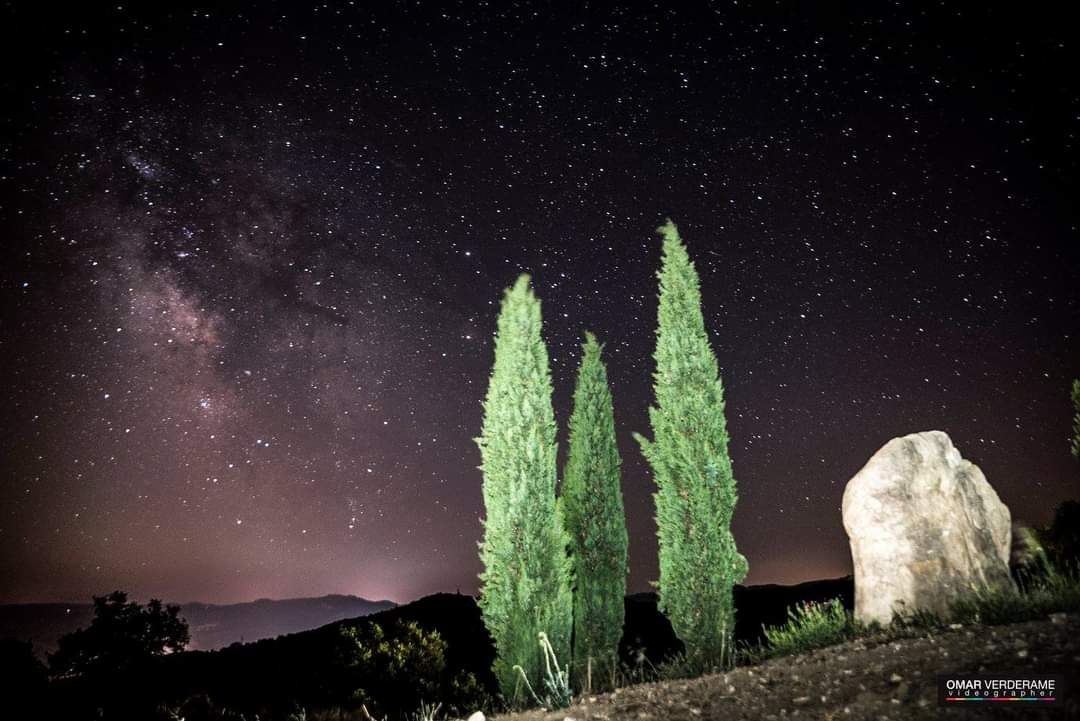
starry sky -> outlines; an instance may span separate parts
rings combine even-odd
[[[563,441],[582,331],[593,330],[605,342],[618,426],[631,545],[630,590],[645,590],[657,574],[650,474],[629,434],[648,430],[660,221],[675,218],[701,273],[705,316],[725,381],[739,499],[733,530],[757,584],[847,574],[850,558],[839,509],[844,483],[893,436],[940,428],[982,469],[1017,518],[1044,524],[1060,500],[1077,497],[1080,471],[1068,454],[1070,380],[1080,373],[1077,198],[1080,67],[1073,27],[1051,9],[1003,4],[719,2],[676,3],[362,3],[99,4],[65,11],[4,2],[0,119],[0,217],[4,228],[0,328],[0,601],[80,600],[120,587],[139,597],[225,602],[339,592],[404,601],[439,590],[475,592],[482,510],[477,436],[500,293],[521,272],[531,272],[543,306]]]

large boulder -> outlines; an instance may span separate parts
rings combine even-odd
[[[859,621],[889,623],[896,614],[904,615],[926,610],[947,619],[953,601],[974,592],[1013,589],[1009,568],[1011,536],[1011,515],[977,466],[963,459],[947,435],[937,430],[895,438],[882,447],[847,484],[842,503],[843,524],[850,540],[854,566],[855,592],[855,616]]]

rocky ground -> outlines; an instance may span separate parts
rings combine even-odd
[[[582,721],[715,720],[846,719],[872,721],[951,718],[1080,719],[1080,614],[1057,614],[1048,620],[995,627],[967,626],[896,640],[862,640],[691,680],[662,682],[628,687],[606,695],[583,697],[575,706],[556,712],[534,711],[497,717],[501,721]],[[1006,673],[1012,671],[1056,673],[1067,677],[1063,698],[1068,705],[1055,708],[1033,704],[980,704],[970,707],[938,707],[935,675],[939,673]]]

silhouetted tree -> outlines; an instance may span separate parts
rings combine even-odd
[[[748,567],[746,559],[737,552],[730,525],[737,496],[728,447],[723,387],[703,321],[698,275],[675,226],[669,219],[658,231],[663,237],[663,259],[659,275],[660,289],[654,383],[655,405],[649,411],[654,440],[637,436],[657,482],[656,500],[660,566],[659,602],[693,662],[706,665],[725,664],[732,658],[734,627],[733,586],[745,577]]]
[[[0,680],[9,691],[3,695],[4,709],[19,718],[33,718],[42,714],[48,680],[46,667],[33,653],[32,643],[10,639],[1,639],[0,644]]]
[[[50,671],[57,676],[73,676],[124,671],[148,659],[165,653],[183,650],[190,640],[188,625],[179,615],[180,607],[175,605],[164,606],[160,600],[152,599],[145,607],[135,602],[128,602],[126,592],[116,591],[107,596],[93,597],[94,617],[89,627],[79,629],[60,638],[57,651],[49,656]]]
[[[512,701],[523,693],[515,666],[520,666],[534,688],[541,688],[544,665],[538,634],[545,631],[557,655],[565,661],[569,656],[572,604],[569,587],[565,534],[556,504],[556,427],[552,403],[552,387],[547,350],[541,335],[541,304],[532,291],[526,274],[505,292],[497,323],[494,366],[484,404],[483,429],[478,441],[482,460],[485,519],[480,553],[483,565],[480,605],[485,623],[495,643],[497,653],[493,671],[506,698]]]
[[[569,425],[569,452],[562,483],[561,504],[570,545],[573,597],[573,663],[578,674],[582,673],[590,662],[615,663],[624,623],[628,541],[621,488],[620,457],[616,441],[612,399],[602,358],[602,348],[592,333],[587,333],[575,389],[573,410]]]

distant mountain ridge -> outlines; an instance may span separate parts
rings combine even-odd
[[[181,614],[188,622],[192,638],[189,648],[193,650],[210,650],[224,647],[237,642],[249,642],[312,629],[344,619],[365,616],[397,607],[395,603],[385,600],[373,601],[356,596],[334,594],[319,597],[276,600],[264,599],[248,602],[222,605],[201,603],[181,604]],[[36,603],[36,604],[0,604],[0,637],[32,641],[39,655],[55,650],[58,639],[63,635],[90,623],[93,614],[91,604]]]
[[[491,694],[497,687],[491,671],[496,652],[475,599],[469,595],[438,593],[361,618],[344,619],[310,630],[227,647],[216,651],[178,654],[163,658],[163,671],[157,675],[168,679],[167,697],[182,698],[204,693],[221,705],[268,718],[295,706],[315,707],[326,701],[327,684],[341,677],[340,660],[342,629],[349,629],[371,642],[373,625],[392,635],[404,623],[414,623],[424,630],[437,632],[445,644],[446,669],[470,674]],[[736,642],[752,644],[761,639],[762,625],[780,625],[787,619],[788,609],[797,604],[837,598],[850,609],[854,588],[851,576],[806,582],[792,586],[769,585],[734,588],[737,621],[735,630]],[[619,650],[621,659],[632,669],[658,665],[683,649],[667,618],[659,611],[656,593],[637,593],[626,597],[626,620]],[[345,684],[367,689],[379,703],[393,702],[379,679],[351,678]]]
[[[450,648],[453,656],[472,645],[460,638],[465,627],[472,638],[487,636],[473,597],[454,594],[435,594],[401,606],[389,601],[372,601],[354,596],[342,595],[276,600],[265,599],[228,605],[197,603],[181,604],[181,615],[188,620],[192,638],[189,650],[211,650],[315,630],[369,616],[386,626],[399,619],[418,621],[425,627],[440,631],[444,637],[459,641]],[[786,621],[788,608],[798,603],[838,598],[850,609],[853,599],[853,579],[849,577],[811,581],[789,586],[769,584],[734,588],[737,616],[736,639],[751,644],[761,639],[761,625],[779,625]],[[58,637],[91,623],[92,604],[0,604],[0,637],[32,641],[39,655],[55,650]],[[656,593],[636,593],[626,597],[627,624],[621,650],[627,659],[639,648],[651,658],[661,658],[681,648],[665,618],[658,612]],[[464,664],[484,668],[489,650],[483,649],[484,664]]]

